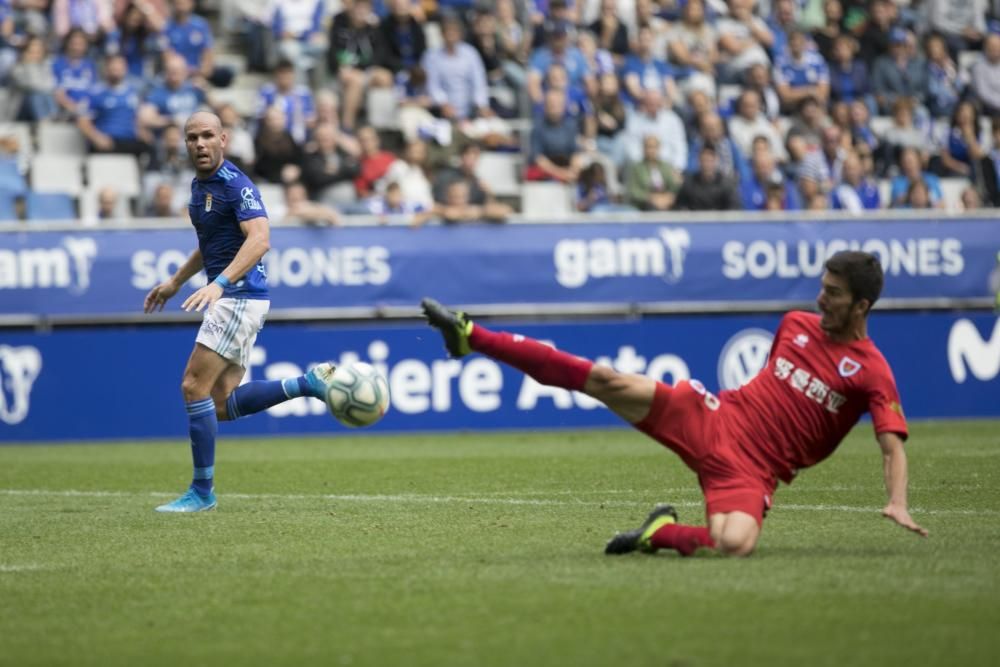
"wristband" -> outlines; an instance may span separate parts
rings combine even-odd
[[[232,286],[232,284],[224,275],[220,273],[213,282],[217,284],[224,290]]]

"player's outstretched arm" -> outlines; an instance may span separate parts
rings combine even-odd
[[[176,294],[187,281],[203,268],[203,259],[200,249],[195,249],[184,264],[180,266],[173,276],[166,281],[155,286],[146,296],[144,302],[144,313],[150,313],[156,311],[162,311],[167,300]]]
[[[908,475],[908,466],[903,441],[900,436],[894,433],[887,432],[876,434],[883,454],[885,484],[889,499],[882,512],[883,516],[892,520],[899,525],[924,537],[928,536],[928,531],[917,524],[909,514],[907,497]]]

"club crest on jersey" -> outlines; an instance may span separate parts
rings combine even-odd
[[[204,211],[209,212],[211,211],[213,199],[211,193],[206,194]]]
[[[857,373],[861,368],[861,364],[858,362],[846,356],[840,360],[838,367],[838,371],[841,376],[845,378],[850,377]]]

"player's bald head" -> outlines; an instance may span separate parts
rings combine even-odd
[[[208,126],[218,132],[222,132],[222,123],[220,117],[213,113],[206,111],[198,111],[191,115],[188,119],[185,125],[185,133],[191,128]]]

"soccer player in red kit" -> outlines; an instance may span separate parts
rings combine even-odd
[[[672,506],[658,504],[639,528],[613,536],[604,549],[608,555],[672,549],[687,557],[703,546],[733,556],[747,556],[754,550],[778,480],[790,483],[798,471],[828,457],[865,412],[870,412],[876,437],[882,451],[888,501],[881,514],[923,537],[928,533],[910,517],[907,501],[907,461],[903,444],[908,432],[891,369],[867,334],[867,317],[883,288],[883,271],[877,259],[871,254],[846,250],[827,260],[817,301],[819,313],[790,312],[781,320],[765,368],[745,387],[712,395],[696,380],[682,381],[673,386],[638,375],[624,374],[521,336],[487,329],[427,298],[422,305],[430,324],[442,332],[449,354],[458,358],[475,350],[519,369],[541,383],[583,392],[601,401],[637,429],[674,451],[698,476],[706,501],[707,526],[681,525]]]

